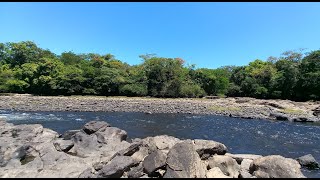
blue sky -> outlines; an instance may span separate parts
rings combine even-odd
[[[85,53],[92,52],[102,54],[111,53],[119,59],[132,65],[141,63],[140,54],[154,53],[162,57],[180,57],[190,64],[196,64],[196,67],[216,68],[226,65],[245,65],[256,59],[266,60],[270,56],[279,56],[283,51],[305,48],[309,51],[319,49],[320,35],[320,3],[303,3],[293,2],[289,3],[269,2],[244,3],[230,2],[226,3],[218,2],[206,2],[198,3],[184,2],[180,3],[164,2],[133,2],[59,3],[55,2],[29,3],[2,3],[0,5],[0,42],[15,42],[29,40],[33,41],[43,48],[48,49],[57,54],[67,51],[72,51],[76,53]]]

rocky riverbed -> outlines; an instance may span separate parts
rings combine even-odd
[[[308,155],[301,157],[297,160],[277,155],[271,155],[265,156],[250,154],[234,154],[228,153],[228,148],[223,144],[219,142],[209,140],[193,139],[187,139],[183,140],[167,135],[162,135],[141,139],[137,138],[127,141],[127,132],[121,129],[112,126],[104,121],[91,121],[87,123],[79,130],[69,130],[63,134],[59,134],[52,130],[45,128],[38,124],[28,125],[15,125],[8,123],[4,120],[0,120],[0,177],[4,178],[17,177],[43,177],[47,178],[51,177],[72,178],[119,178],[123,177],[134,178],[149,178],[153,177],[174,178],[284,178],[301,178],[305,177],[301,171],[301,166],[319,168],[319,164],[313,159],[312,155]]]
[[[157,113],[178,113],[201,114],[206,114],[221,115],[233,117],[238,117],[250,119],[267,119],[284,121],[303,122],[320,122],[320,102],[296,102],[288,100],[268,100],[240,97],[236,97],[220,98],[216,97],[206,98],[186,99],[180,98],[174,99],[131,97],[108,97],[86,96],[71,96],[67,97],[63,96],[38,96],[15,94],[17,95],[5,96],[0,96],[0,109],[27,111],[93,111],[116,112],[134,112]]]

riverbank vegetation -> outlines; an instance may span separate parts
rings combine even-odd
[[[29,41],[0,43],[0,93],[28,93],[38,95],[92,95],[115,96],[140,96],[163,97],[202,97],[207,95],[251,97],[269,99],[288,99],[297,101],[320,100],[320,50],[303,53],[299,51],[286,51],[279,57],[271,57],[265,61],[257,59],[244,66],[226,66],[215,69],[201,68],[195,68],[195,65],[186,65],[184,60],[180,58],[170,58],[160,57],[151,54],[141,55],[142,63],[135,65],[130,65],[116,58],[111,54],[102,55],[93,53],[77,54],[70,52],[65,52],[59,55],[54,54],[49,50],[38,47],[34,42]]]

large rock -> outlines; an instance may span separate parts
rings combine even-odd
[[[84,132],[85,132],[90,135],[91,134],[97,132],[99,129],[107,127],[109,127],[111,126],[107,123],[103,121],[91,121],[87,123],[86,123],[83,128]]]
[[[120,142],[126,140],[127,136],[127,132],[121,129],[114,127],[105,127],[107,128],[102,128],[95,133],[95,134],[97,137],[98,142],[101,143],[107,144],[116,142]]]
[[[71,140],[72,136],[77,133],[81,131],[79,130],[68,130],[60,137],[64,139],[62,140]]]
[[[250,167],[250,164],[254,161],[250,159],[243,159],[241,163],[240,168],[242,170],[249,171]]]
[[[250,170],[250,166],[253,161],[252,159],[243,159],[240,166],[240,173],[239,177],[242,178],[251,178],[252,176],[249,171]]]
[[[153,176],[158,176],[156,175],[155,175],[155,171],[161,168],[165,168],[164,167],[166,164],[166,159],[167,157],[162,151],[158,150],[159,151],[155,151],[146,157],[143,162],[143,166],[144,170],[148,175]]]
[[[216,156],[213,156],[208,159],[209,163],[209,165],[208,163],[210,169],[215,167],[219,167],[224,174],[231,177],[236,178],[239,176],[240,167],[237,162],[237,161],[232,158],[228,156],[218,155],[214,155]]]
[[[148,147],[149,151],[149,153],[152,153],[153,151],[162,150],[162,152],[168,152],[176,143],[180,142],[180,139],[176,138],[172,136],[164,135],[158,135],[160,136],[148,137],[141,140],[144,145]]]
[[[211,156],[215,154],[222,155],[223,155],[227,152],[227,148],[224,144],[217,142],[208,140],[204,140],[196,139],[194,140],[196,152],[198,153],[202,160],[208,159]]]
[[[149,151],[147,147],[143,147],[143,146],[138,149],[140,150],[136,152],[131,156],[135,161],[139,162],[143,161],[145,157],[149,155]]]
[[[95,175],[93,170],[91,169],[93,168],[88,168],[80,174],[78,178],[95,178],[98,176],[96,175]]]
[[[301,164],[300,165],[307,167],[309,169],[317,169],[319,168],[319,164],[318,163],[315,159],[311,154],[307,154],[307,155],[302,156],[298,158],[297,157],[297,161]]]
[[[128,178],[139,178],[143,176],[144,175],[146,174],[143,172],[143,167],[141,162],[138,166],[134,167],[131,168],[130,171],[129,170],[127,174]]]
[[[53,143],[55,147],[57,150],[58,151],[68,152],[74,145],[73,141],[69,140],[66,140],[58,139],[53,142]]]
[[[99,150],[99,147],[101,147],[97,141],[97,136],[94,134],[89,135],[83,132],[77,132],[72,138],[72,140],[74,144],[73,148],[70,150],[68,151],[75,155],[81,157],[87,157],[97,153],[95,152]]]
[[[186,140],[176,144],[172,147],[168,153],[167,158],[167,166],[166,170],[167,170],[163,178],[201,178],[205,177],[206,166],[202,163],[193,143],[191,140]]]
[[[215,167],[207,171],[206,176],[208,178],[231,178],[233,177],[227,176],[223,173],[219,167]]]
[[[123,174],[126,171],[136,164],[134,160],[131,157],[127,156],[117,156],[114,158],[98,172],[98,177],[105,178],[120,178]]]
[[[176,143],[180,141],[181,140],[172,136],[164,135],[159,135],[161,136],[157,136],[153,137],[154,142],[158,149],[161,150],[169,149],[173,147]]]
[[[233,154],[227,153],[224,155],[232,157],[234,159],[239,163],[237,164],[241,164],[241,162],[245,159],[253,160],[258,158],[262,157],[261,155],[247,154]]]
[[[239,178],[253,178],[253,177],[247,170],[243,170],[241,169],[240,171]]]
[[[253,161],[250,166],[250,173],[259,178],[305,178],[300,169],[301,167],[299,163],[295,160],[290,158],[286,158],[279,155],[270,155],[253,160]]]
[[[132,156],[135,152],[139,151],[140,147],[142,144],[142,142],[134,142],[132,143],[131,143],[129,147],[120,151],[119,150],[119,155],[124,156]]]

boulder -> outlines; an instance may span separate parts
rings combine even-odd
[[[129,170],[127,174],[128,178],[139,178],[144,175],[146,174],[143,172],[143,167],[141,162],[138,166],[134,167],[133,167]]]
[[[250,166],[250,173],[258,178],[305,178],[300,169],[301,167],[299,163],[295,160],[290,158],[286,158],[279,155],[270,155],[253,160],[253,161]]]
[[[119,178],[122,176],[124,172],[128,170],[133,166],[135,165],[135,161],[129,156],[117,156],[114,158],[107,164],[98,172],[98,177],[101,178]]]
[[[252,160],[262,157],[261,155],[247,154],[233,154],[227,153],[224,155],[232,157],[234,159],[239,163],[237,164],[241,164],[241,163],[243,160],[244,159]]]
[[[298,158],[297,159],[297,160],[300,164],[301,165],[308,168],[309,169],[317,169],[319,168],[319,164],[311,154],[307,154],[307,155],[302,156]]]
[[[79,130],[68,130],[60,137],[64,139],[62,140],[71,140],[72,136],[77,133],[81,131]]]
[[[218,155],[214,155],[216,156],[213,156],[208,159],[209,163],[209,165],[208,163],[210,169],[215,167],[219,167],[224,174],[231,177],[236,178],[239,176],[240,167],[237,162],[237,161],[232,158],[228,156]]]
[[[243,159],[241,163],[240,168],[242,170],[249,171],[250,167],[250,164],[254,161],[250,159]]]
[[[149,151],[147,147],[143,147],[143,146],[138,149],[140,150],[136,152],[131,156],[135,161],[139,162],[143,161],[145,157],[149,155]]]
[[[155,171],[161,168],[164,168],[166,164],[166,160],[167,156],[162,151],[158,150],[159,151],[155,151],[146,157],[144,159],[143,163],[142,163],[144,170],[148,175],[153,176],[158,176],[158,174],[155,174]]]
[[[107,128],[103,128],[97,131],[95,134],[97,137],[98,142],[101,143],[107,144],[116,142],[120,142],[126,140],[127,136],[127,132],[121,129],[114,127],[105,127]]]
[[[72,149],[68,151],[75,155],[81,157],[86,157],[91,156],[91,155],[96,153],[97,150],[98,152],[99,147],[100,147],[98,142],[97,141],[97,136],[94,134],[89,135],[83,132],[78,132],[73,136],[71,140],[73,141],[74,145]]]
[[[208,159],[211,156],[215,154],[223,155],[227,152],[227,148],[224,144],[217,142],[209,140],[205,140],[195,139],[194,141],[196,152],[198,153],[202,160]]]
[[[131,145],[127,148],[120,151],[119,150],[119,155],[124,156],[131,156],[140,149],[140,147],[142,144],[142,142],[133,142],[135,143],[131,143]]]
[[[253,178],[253,176],[246,170],[240,170],[239,178]]]
[[[205,177],[206,166],[202,163],[193,143],[191,140],[185,140],[174,145],[169,151],[167,157],[167,164],[166,173],[164,174],[164,178],[197,178],[195,177],[201,178]]]
[[[83,128],[84,132],[85,132],[90,135],[91,134],[97,132],[99,129],[107,127],[111,127],[110,126],[107,122],[101,121],[91,121],[87,123],[86,123]]]
[[[208,178],[231,178],[233,177],[227,176],[221,171],[219,167],[215,167],[207,171],[206,176]]]
[[[66,140],[58,139],[53,142],[53,143],[57,151],[59,151],[68,152],[74,145],[73,141],[69,140]]]
[[[78,177],[79,178],[96,178],[97,177],[93,172],[92,168],[87,168],[86,170],[81,173]]]
[[[154,151],[160,150],[168,150],[173,147],[176,143],[180,141],[181,140],[172,136],[164,135],[158,135],[160,136],[149,137],[142,139],[143,144],[149,147],[150,153]],[[164,152],[166,151],[162,151]]]

